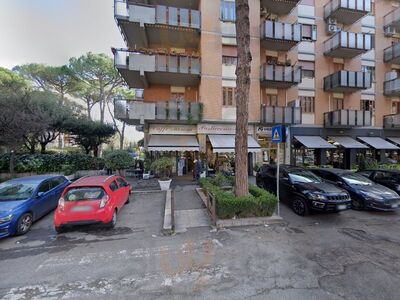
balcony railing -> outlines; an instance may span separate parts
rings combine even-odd
[[[390,74],[394,74],[389,79],[384,82],[384,95],[387,96],[400,96],[400,78],[396,76],[398,75],[390,71]]]
[[[175,100],[152,102],[146,102],[134,100],[118,99],[118,98],[114,100],[114,111],[116,118],[123,120],[133,125],[143,124],[147,121],[181,121],[185,123],[195,123],[201,121],[203,112],[202,103],[194,102],[190,102],[182,100]]]
[[[261,68],[261,80],[263,84],[268,87],[275,88],[288,88],[295,85],[301,83],[302,79],[302,71],[301,67],[295,66],[288,66],[276,65],[264,64]]]
[[[371,12],[371,0],[332,0],[324,6],[324,15],[325,19],[332,18],[336,19],[338,23],[348,24],[352,24],[354,23],[366,15]]]
[[[261,7],[265,8],[269,13],[271,13],[279,15],[286,15],[288,14],[299,4],[300,0],[261,0]]]
[[[332,111],[324,113],[324,123],[325,127],[353,127],[372,126],[372,111],[354,110],[335,110],[337,111]]]
[[[372,74],[369,72],[363,72],[343,71],[339,71],[324,78],[324,90],[332,92],[353,92],[359,90],[363,90],[368,89],[372,87]]]
[[[384,17],[384,29],[392,28],[398,31],[400,30],[400,7],[395,9],[386,15]]]
[[[353,58],[359,55],[367,52],[373,48],[373,37],[371,34],[363,33],[356,33],[352,32],[340,31],[324,42],[324,55],[333,57],[342,58]]]
[[[385,62],[389,62],[393,64],[400,64],[400,42],[389,47],[384,50],[384,60]]]
[[[301,41],[301,24],[291,24],[278,22],[274,21],[266,20],[261,27],[261,32],[262,46],[266,49],[277,51],[287,51],[289,50]]]
[[[384,121],[384,128],[387,129],[395,129],[399,130],[400,128],[400,114],[393,114],[391,115],[387,115],[383,117]]]
[[[161,5],[178,7],[183,8],[193,9],[197,9],[199,8],[200,0],[128,0],[129,4],[145,3],[146,4],[148,3],[154,5]]]
[[[261,105],[261,123],[264,124],[301,124],[302,120],[302,112],[301,107],[289,107],[271,106]]]

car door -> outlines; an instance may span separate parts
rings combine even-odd
[[[121,199],[121,190],[118,185],[116,181],[117,180],[113,180],[109,185],[109,187],[111,191],[112,195],[111,196],[114,202],[115,207],[117,207],[118,211],[119,211],[122,205],[121,204],[122,200]]]
[[[393,175],[392,173],[383,171],[376,171],[371,179],[377,183],[385,186],[392,189],[394,188],[396,184],[396,180]]]
[[[50,185],[52,193],[53,191],[53,196],[51,201],[51,205],[52,209],[55,209],[57,207],[59,199],[60,198],[65,186],[66,180],[65,178],[60,176],[61,177],[57,177],[50,180]]]
[[[52,201],[54,198],[54,193],[51,189],[50,180],[46,180],[39,185],[35,198],[33,202],[32,209],[34,214],[34,218],[37,219],[43,216],[50,210],[51,210]]]
[[[120,176],[118,179],[117,177],[117,182],[121,190],[122,201],[122,205],[126,202],[129,196],[130,188],[129,184],[122,178]]]
[[[288,173],[282,170],[280,170],[280,186],[279,184],[280,190],[280,199],[288,200],[293,198],[294,196],[294,191],[293,184],[292,184]]]

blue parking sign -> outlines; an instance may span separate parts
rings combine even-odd
[[[286,133],[285,126],[283,125],[277,125],[272,127],[272,142],[275,143],[284,143],[286,139]]]

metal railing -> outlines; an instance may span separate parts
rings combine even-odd
[[[400,43],[398,43],[393,45],[392,45],[384,50],[384,61],[386,62],[390,62],[391,60],[400,58]]]
[[[329,17],[332,13],[338,9],[346,9],[350,10],[355,11],[365,12],[365,14],[371,12],[371,0],[331,0],[329,3],[324,6],[324,15],[325,19]]]
[[[297,83],[301,83],[302,77],[302,68],[297,66],[287,66],[275,65],[265,64],[261,66],[261,79],[264,81],[290,82]]]
[[[345,88],[364,89],[368,89],[372,87],[372,74],[369,72],[363,72],[343,71],[339,71],[324,78],[324,90],[326,91],[333,90],[337,88]]]
[[[266,124],[301,124],[302,120],[302,112],[301,107],[291,107],[271,106],[261,105],[261,123]]]
[[[386,27],[392,25],[392,24],[400,21],[400,7],[399,7],[390,12],[384,16],[384,27]]]
[[[373,115],[372,111],[356,110],[352,110],[346,109],[348,110],[337,110],[324,113],[324,123],[325,127],[342,127],[363,126],[372,126],[372,119]]]
[[[400,129],[400,114],[393,114],[391,115],[387,115],[383,117],[384,128],[387,129]]]
[[[326,54],[336,49],[341,48],[347,48],[351,49],[368,51],[373,48],[373,38],[371,34],[363,33],[356,33],[352,32],[340,31],[331,37],[331,38],[324,42],[324,53]]]
[[[391,96],[400,95],[400,78],[396,78],[394,79],[385,81],[384,84],[384,95],[389,96]]]
[[[301,42],[301,24],[292,24],[284,23],[268,20],[266,20],[261,27],[261,39],[273,39],[289,41],[297,42]]]

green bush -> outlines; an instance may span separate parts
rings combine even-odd
[[[107,169],[117,170],[119,171],[133,167],[135,163],[135,160],[128,151],[120,150],[113,150],[115,151],[110,151],[105,154],[104,157],[105,165]]]
[[[220,187],[216,185],[214,181],[210,179],[202,178],[199,182],[201,187],[215,198],[216,202],[216,208],[218,217],[222,219],[227,219],[235,217],[244,218],[248,217],[271,216],[274,212],[277,204],[277,200],[276,196],[264,190],[253,185],[249,185],[249,196],[241,197],[237,197],[230,191],[225,191]]]
[[[162,180],[169,180],[171,176],[174,163],[172,159],[166,157],[162,157],[154,161],[151,165],[151,170]]]

